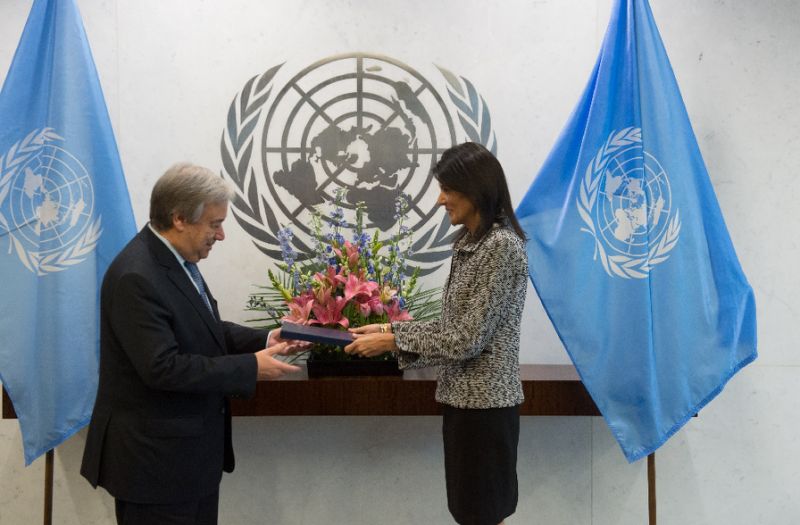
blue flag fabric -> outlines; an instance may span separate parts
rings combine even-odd
[[[35,0],[0,96],[0,281],[0,379],[7,390],[19,418],[26,464],[70,437],[89,421],[97,389],[99,345],[99,285],[109,263],[136,231],[120,160],[91,52],[74,0]]]
[[[591,78],[576,108],[516,212],[527,235],[531,279],[559,336],[628,461],[640,459],[658,448],[719,392],[737,371],[756,358],[756,313],[753,293],[737,260],[669,62],[646,0],[618,0]]]

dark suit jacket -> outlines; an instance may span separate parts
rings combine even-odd
[[[223,470],[232,472],[234,463],[230,432],[230,413],[226,396],[250,396],[255,390],[257,371],[255,352],[266,345],[267,332],[218,321],[212,317],[192,282],[171,251],[146,226],[117,256],[106,273],[101,290],[101,340],[99,385],[80,472],[93,486],[102,485],[114,498],[141,503],[175,503],[208,495],[219,487]],[[219,318],[216,302],[208,292],[215,314]]]

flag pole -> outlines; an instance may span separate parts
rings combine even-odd
[[[46,452],[45,473],[44,502],[44,506],[43,521],[44,525],[52,525],[53,492],[53,474],[54,450],[52,449]]]
[[[649,525],[656,525],[656,479],[655,456],[655,452],[648,455],[647,460],[648,495],[648,499]]]

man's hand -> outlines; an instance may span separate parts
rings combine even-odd
[[[271,347],[278,344],[286,343],[286,348],[282,355],[291,355],[311,349],[311,342],[306,341],[283,339],[281,335],[281,329],[280,328],[271,331],[267,343],[267,347]]]
[[[262,381],[276,379],[286,374],[301,371],[300,367],[282,362],[274,357],[276,355],[287,355],[289,346],[287,342],[272,345],[255,353],[258,369],[257,380]]]

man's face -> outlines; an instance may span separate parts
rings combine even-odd
[[[227,202],[221,203],[206,203],[200,219],[195,223],[189,223],[182,217],[174,217],[173,223],[177,236],[177,242],[173,243],[178,251],[187,261],[195,263],[207,257],[213,244],[217,241],[223,240],[225,236],[222,224],[227,216],[228,206]]]

